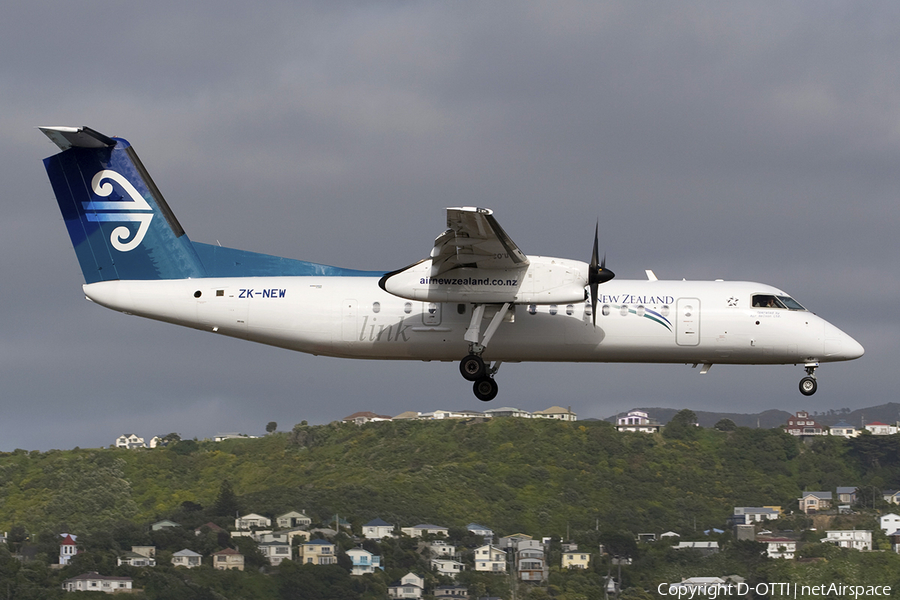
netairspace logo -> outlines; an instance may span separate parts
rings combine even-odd
[[[720,597],[734,596],[743,597],[752,592],[759,596],[773,598],[783,598],[840,597],[856,599],[872,597],[890,597],[892,588],[888,586],[876,586],[848,585],[835,583],[812,586],[789,583],[762,583],[752,586],[745,583],[729,584],[692,585],[683,583],[675,584],[662,584],[658,585],[657,592],[660,596],[670,596],[679,600],[699,598],[703,597],[709,600],[714,600]]]

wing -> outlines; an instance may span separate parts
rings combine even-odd
[[[448,229],[436,238],[434,247],[431,252],[433,275],[439,275],[460,267],[486,269],[512,269],[528,267],[529,260],[502,228],[489,209],[472,207],[455,207],[447,209],[447,221]]]

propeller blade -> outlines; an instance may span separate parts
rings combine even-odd
[[[595,227],[595,235],[591,259],[588,271],[588,281],[590,289],[593,325],[596,327],[596,314],[598,299],[598,286],[609,281],[615,277],[614,273],[606,268],[606,256],[604,252],[602,260],[599,260],[599,219]]]

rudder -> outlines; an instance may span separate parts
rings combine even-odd
[[[206,276],[205,270],[189,239],[129,143],[125,139],[111,138],[85,127],[39,127],[63,152],[43,160],[87,284],[103,281],[200,278]]]

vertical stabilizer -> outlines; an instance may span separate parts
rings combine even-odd
[[[206,276],[206,272],[192,244],[129,143],[123,139],[111,138],[85,127],[39,127],[63,152],[43,160],[87,284],[115,280],[145,280],[198,278]]]

